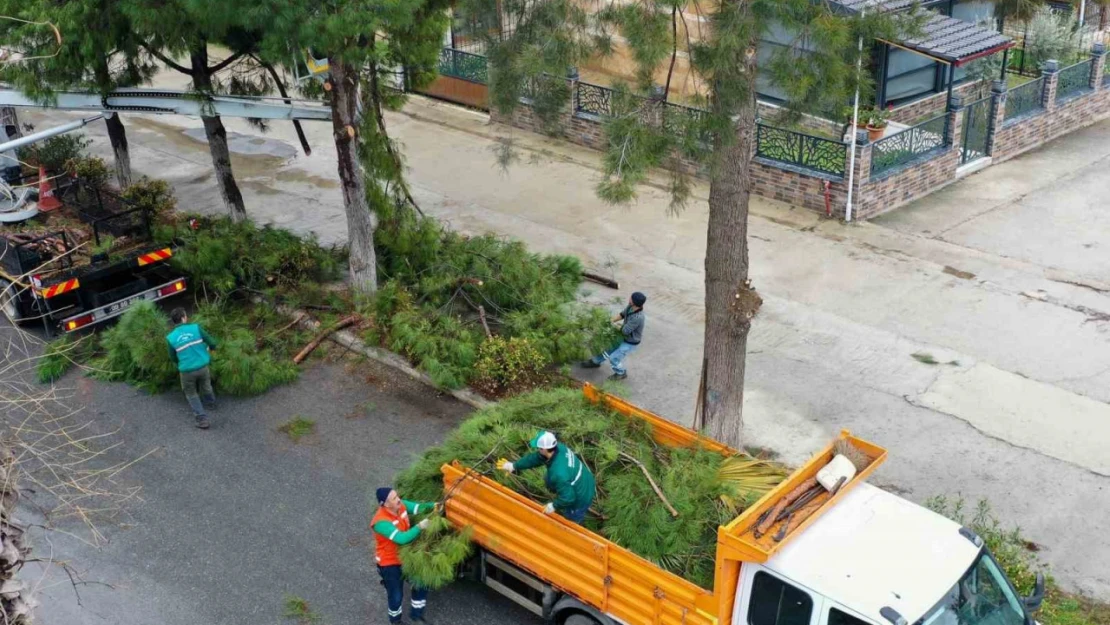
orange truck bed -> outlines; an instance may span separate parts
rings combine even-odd
[[[446,504],[446,515],[457,527],[472,526],[474,540],[488,551],[524,569],[554,587],[628,624],[635,625],[729,625],[742,562],[763,562],[876,467],[885,457],[886,451],[844,433],[840,434],[873,459],[870,466],[842,488],[836,496],[826,498],[809,518],[776,544],[769,538],[779,526],[757,541],[749,531],[757,518],[793,488],[816,474],[833,457],[832,443],[728,525],[719,528],[714,592],[707,590],[661,568],[597,534],[555,515],[544,515],[539,504],[456,463],[442,466],[445,490],[453,492]],[[737,454],[734,450],[587,384],[583,390],[586,397],[628,417],[649,422],[655,441],[670,446],[700,446],[728,455]]]

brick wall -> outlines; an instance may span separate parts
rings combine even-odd
[[[1044,109],[1037,113],[1003,122],[995,132],[992,155],[994,163],[1008,160],[1064,134],[1092,124],[1110,114],[1110,86],[1103,84],[1102,77],[1105,70],[1106,54],[1100,51],[1093,54],[1094,58],[1091,86],[1091,91],[1058,103],[1056,99],[1057,69],[1046,70]],[[1003,103],[1006,94],[997,94]]]
[[[991,95],[994,107],[988,142],[993,163],[1004,161],[1066,133],[1091,124],[1110,115],[1110,85],[1104,85],[1102,80],[1106,69],[1106,55],[1102,46],[1096,46],[1091,81],[1092,90],[1060,103],[1055,102],[1057,75],[1055,68],[1046,72],[1045,108],[1042,112],[1006,122],[1004,118],[1006,91],[1001,83],[995,84]],[[960,161],[959,141],[962,134],[964,110],[957,95],[949,112],[948,147],[929,156],[872,178],[870,174],[871,148],[863,131],[856,148],[855,180],[857,185],[853,197],[853,219],[869,219],[937,190],[956,180]],[[758,195],[821,212],[825,211],[826,181],[833,215],[844,218],[848,193],[846,178],[820,175],[800,168],[756,157],[752,164],[752,192]],[[595,116],[575,113],[569,103],[557,135],[574,143],[597,149],[605,149],[603,121]],[[510,121],[491,111],[491,120],[537,132],[543,132],[531,108],[525,105],[517,108]],[[904,112],[915,106],[914,118],[930,117],[944,110],[937,103],[920,101],[898,110]],[[706,173],[695,163],[680,160],[679,166],[688,173],[701,176]],[[965,95],[978,95],[970,92],[978,84],[960,87]]]
[[[890,112],[889,120],[903,124],[911,124],[940,114],[945,111],[947,100],[947,90],[903,105],[895,108]],[[953,95],[962,98],[972,97],[979,91],[986,89],[979,83],[967,83],[953,87]]]

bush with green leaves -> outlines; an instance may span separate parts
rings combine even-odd
[[[545,357],[532,343],[528,338],[514,336],[507,339],[499,336],[493,336],[484,340],[479,346],[478,357],[474,370],[475,382],[489,388],[510,388],[518,383],[535,379],[549,363]]]
[[[177,202],[174,196],[172,187],[164,180],[151,178],[145,176],[127,186],[120,195],[134,207],[144,209],[157,218],[171,213],[176,207]]]
[[[85,151],[92,142],[82,134],[64,134],[31,144],[17,150],[19,160],[35,167],[44,167],[49,174],[56,175],[64,173],[79,161],[85,157]]]
[[[269,349],[257,347],[258,338],[252,330],[250,314],[244,308],[227,305],[203,306],[189,320],[198,323],[220,344],[213,352],[210,368],[215,389],[220,394],[247,396],[260,394],[274,386],[291,382],[297,378],[297,369],[288,358],[278,358]],[[151,302],[141,302],[128,310],[115,326],[100,335],[100,353],[91,363],[93,375],[102,379],[126,382],[152,393],[166,391],[178,383],[177,367],[170,357],[166,337],[173,327],[166,315]]]
[[[437,515],[429,518],[429,524],[413,542],[400,547],[399,556],[404,564],[405,574],[411,579],[419,580],[423,587],[429,590],[436,590],[448,585],[455,580],[459,563],[469,557],[474,548],[471,538],[473,532],[471,528],[467,528],[460,532],[451,531],[451,524],[446,518]]]
[[[778,480],[766,480],[761,476],[743,483],[723,478],[726,457],[708,450],[663,447],[654,442],[647,422],[627,418],[586,400],[577,388],[526,392],[475,413],[447,437],[443,444],[429,449],[396,479],[397,491],[410,500],[437,501],[444,496],[441,466],[456,460],[480,472],[491,472],[491,478],[543,504],[554,498],[544,485],[542,468],[514,475],[492,470],[498,458],[516,459],[528,452],[528,442],[539,429],[551,430],[593,469],[599,490],[585,525],[643,557],[706,588],[712,588],[717,527],[733,519],[737,510],[722,499],[750,499],[767,491]],[[428,564],[422,552],[403,560],[407,571],[437,570],[436,580],[444,569]],[[633,457],[642,463],[680,515],[673,517],[653,489]],[[420,583],[434,581],[408,574]],[[783,477],[786,471],[774,466],[774,472]]]
[[[98,157],[86,157],[79,158],[72,162],[72,172],[74,175],[95,187],[102,187],[106,185],[111,175],[111,171],[105,161]]]
[[[227,295],[237,290],[269,291],[295,288],[305,282],[326,283],[338,279],[343,258],[339,249],[321,247],[313,236],[302,237],[285,230],[266,226],[259,227],[249,222],[236,223],[228,218],[211,218],[187,215],[178,217],[173,223],[159,227],[156,232],[156,239],[165,244],[176,242],[181,243],[172,260],[173,265],[191,278],[194,291],[202,288],[215,295]]]

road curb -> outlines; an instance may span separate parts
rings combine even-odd
[[[368,345],[354,334],[346,330],[340,330],[327,337],[328,340],[369,359],[395,370],[440,392],[448,394],[460,401],[477,409],[482,409],[492,406],[496,403],[485,399],[469,388],[457,389],[447,389],[438,385],[426,374],[413,367],[402,356],[386,350]],[[305,311],[268,301],[257,296],[252,298],[255,304],[272,306],[280,313],[292,319],[300,317],[298,326],[310,330],[319,331],[322,324],[314,319]]]

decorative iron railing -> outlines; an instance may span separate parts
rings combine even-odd
[[[1007,120],[1031,113],[1043,109],[1043,101],[1044,95],[1045,81],[1042,77],[1028,82],[1009,90],[1006,95],[1004,119]]]
[[[438,70],[441,75],[454,77],[471,82],[482,84],[488,84],[488,66],[486,57],[451,48],[442,48],[440,55]]]
[[[878,140],[872,144],[871,157],[871,175],[874,176],[931,154],[943,151],[947,146],[948,114],[942,114],[917,125]]]
[[[703,142],[709,142],[709,131],[705,124],[708,112],[702,109],[665,102],[663,104],[661,122],[664,131],[672,135],[685,134],[691,132],[697,133],[698,139]]]
[[[1056,101],[1059,101],[1091,89],[1090,88],[1091,74],[1093,66],[1092,60],[1088,59],[1062,69],[1058,71],[1057,82]]]
[[[614,91],[608,88],[583,82],[578,82],[575,97],[575,112],[599,116],[611,116]]]
[[[847,145],[843,142],[757,123],[757,136],[756,155],[770,160],[836,176],[844,176],[846,171]]]

